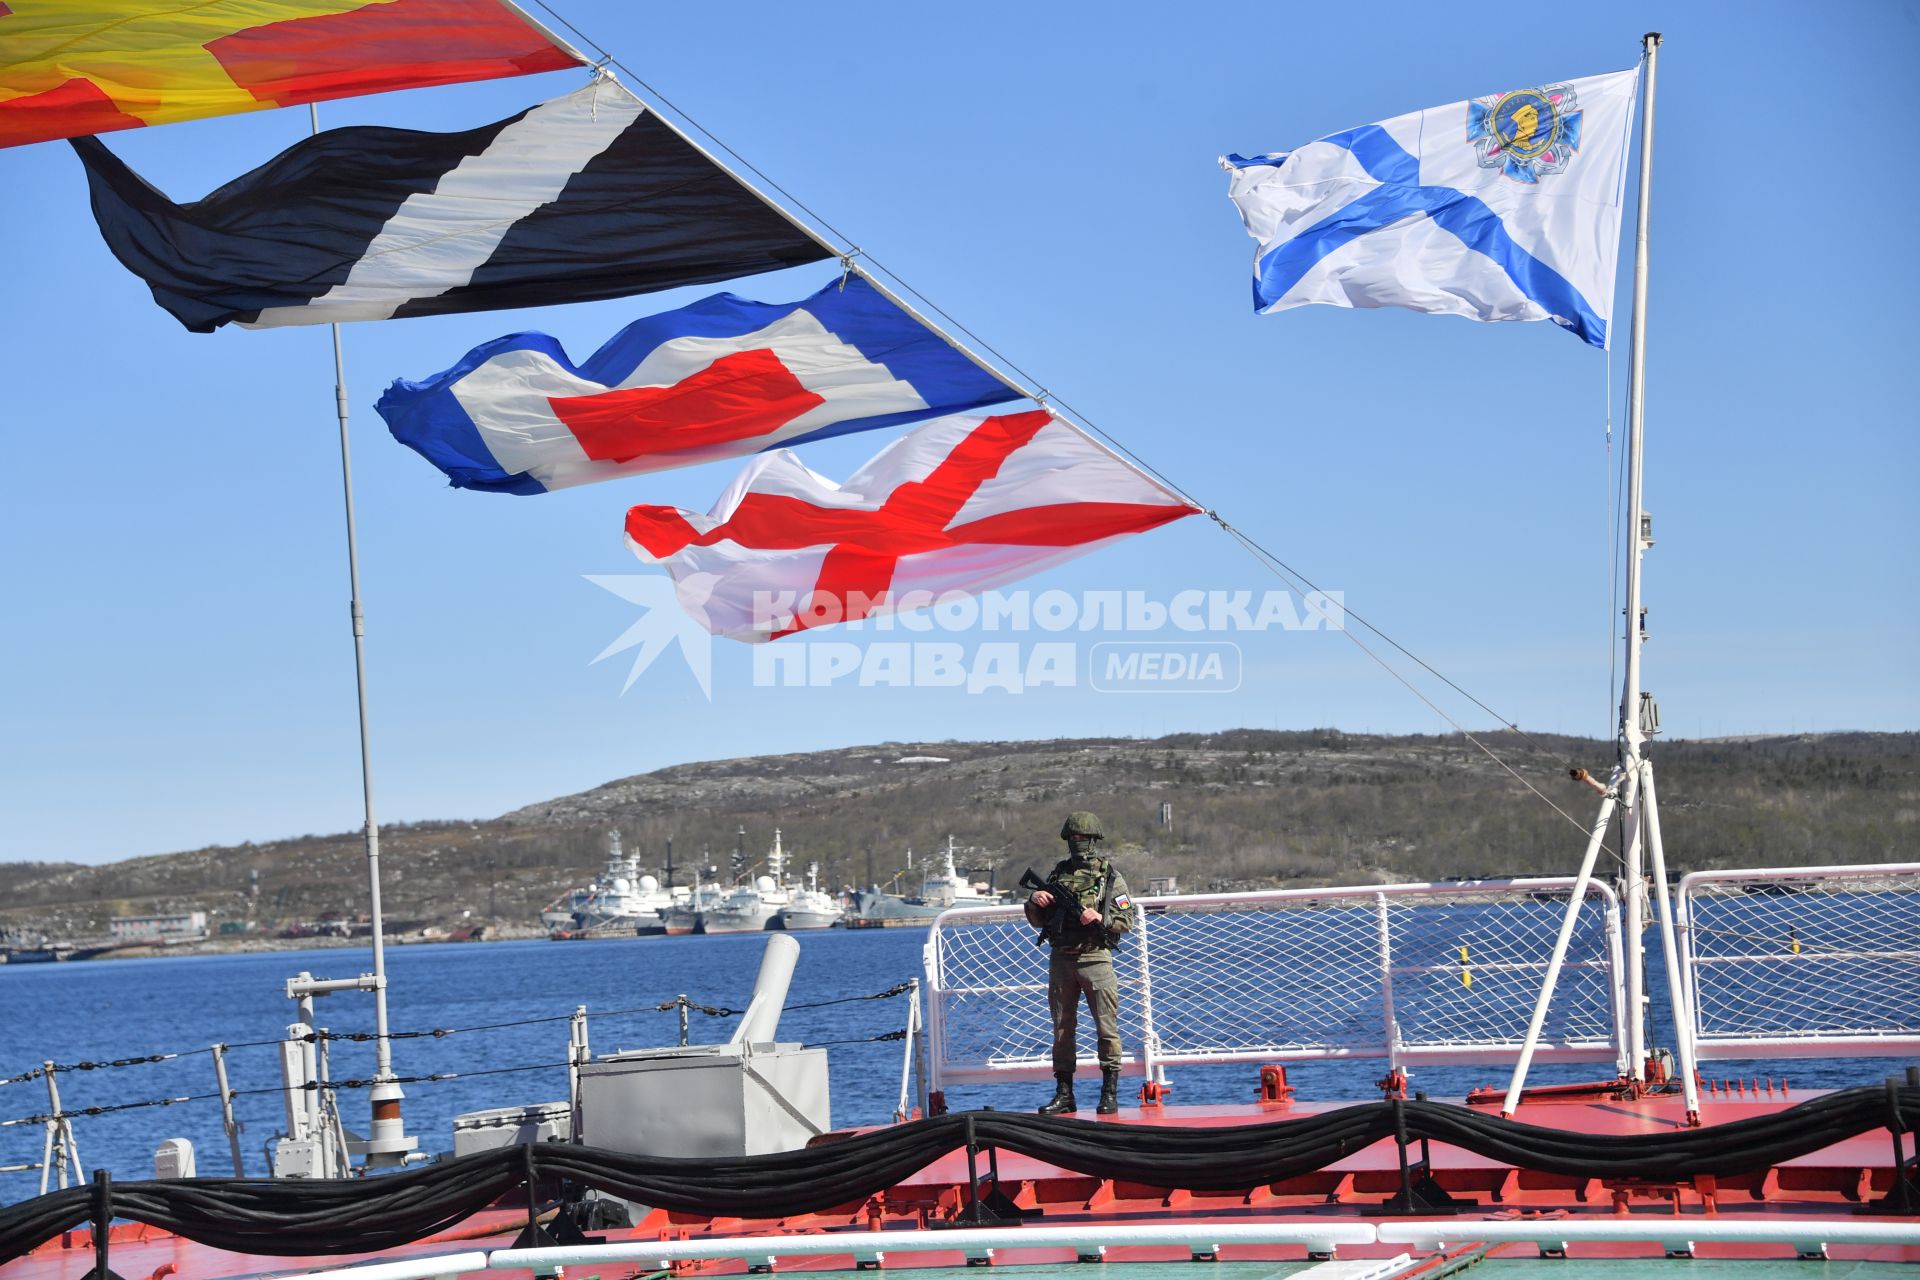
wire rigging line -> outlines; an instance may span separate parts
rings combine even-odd
[[[562,1061],[393,1077],[378,1079],[371,1077],[310,1080],[297,1088],[306,1093],[367,1089],[382,1083],[411,1084],[439,1083],[495,1075],[557,1070],[579,1065],[573,1062]],[[57,1112],[0,1120],[0,1128],[41,1125],[72,1119],[221,1099],[221,1092],[147,1099],[133,1102],[64,1108]],[[807,1043],[802,1047],[809,1048],[903,1041],[908,1035],[904,1028],[869,1036]],[[286,1094],[284,1087],[261,1087],[228,1090],[226,1098]],[[814,1006],[790,1006],[797,1008],[883,998],[891,992],[826,1001]],[[692,1007],[727,1017],[740,1011],[733,1010],[709,1010],[702,1006]],[[673,1001],[660,1008],[677,1007]]]
[[[890,998],[905,994],[914,987],[913,979],[898,983],[883,991],[865,995],[850,996],[802,1004],[790,1004],[783,1007],[787,1012],[818,1008],[852,1002],[873,1001]]]
[[[1384,670],[1450,725],[1474,746],[1577,830],[1586,832],[1588,827],[1556,803],[1423,692],[1400,672],[1376,653],[1351,631],[1343,628],[1341,633]],[[1284,563],[1273,557],[1256,542],[1215,513],[1208,513],[1221,528],[1258,558],[1266,560],[1276,575],[1293,585]],[[1603,842],[1602,848],[1611,851]]]
[[[52,1073],[70,1073],[157,1063],[222,1050],[294,1043],[366,1043],[378,1039],[374,1032],[338,1032],[317,1028],[287,1039],[223,1044],[206,1048],[105,1060],[51,1065]],[[569,1021],[574,1014],[545,1016],[463,1027],[417,1029],[389,1032],[389,1039],[441,1039],[463,1034]],[[683,1008],[714,1018],[736,1017],[744,1010],[698,1003],[678,997],[657,1004],[589,1013],[588,1017],[606,1018],[645,1012],[667,1012]],[[217,1093],[66,1110],[57,1117],[38,1116],[20,1120],[0,1121],[0,1128],[74,1116],[91,1115],[221,1097]],[[909,992],[914,983],[905,981],[879,992],[783,1006],[787,1013],[848,1003],[889,999]],[[398,1083],[418,1083],[511,1071],[548,1069],[545,1065],[460,1072],[398,1079]],[[26,1083],[43,1078],[50,1068],[43,1067],[0,1079],[0,1085]],[[306,1087],[364,1087],[373,1081],[348,1080],[326,1084],[311,1083]],[[229,1096],[283,1092],[276,1088],[229,1090]],[[865,1039],[902,1039],[904,1032]],[[866,1040],[824,1041],[828,1044],[862,1043]]]
[[[389,1039],[443,1039],[455,1035],[569,1021],[576,1015],[561,1014],[467,1026],[390,1031]],[[670,1012],[682,1007],[711,1017],[722,1018],[738,1016],[743,1010],[694,1002],[681,996],[654,1004],[609,1010],[590,1011],[585,1015],[590,1018],[609,1018],[647,1012]],[[911,982],[902,982],[883,991],[810,1003],[785,1005],[784,1010],[791,1012],[851,1002],[886,999],[906,993],[911,987]],[[378,1037],[375,1032],[338,1032],[316,1029],[294,1039],[309,1043],[321,1041],[357,1043],[371,1042]]]
[[[664,93],[542,0],[532,2],[599,57],[598,67],[611,64],[767,187],[803,213],[831,237],[825,244],[841,258],[844,271],[858,274],[878,284],[854,259],[862,258],[981,351],[989,354],[1014,376],[990,367],[967,351],[985,369],[1017,391],[1045,406],[1049,400],[1080,426],[1098,436],[1143,471],[1228,529],[1228,525],[1209,507],[1060,398],[1054,397],[1026,370],[869,253],[854,246],[851,238],[705,127]],[[1345,614],[1537,749],[1547,749],[1522,730],[1512,718],[1500,714],[1362,616],[1348,609]],[[1237,539],[1271,567],[1283,563],[1236,530]],[[1437,712],[1439,708],[1390,666],[1368,649],[1367,653]],[[1584,832],[1585,827],[1528,783],[1528,789]],[[1517,779],[1520,775],[1477,739],[1474,744]],[[1286,571],[1315,591],[1321,590],[1305,577],[1289,567]],[[1462,733],[1467,733],[1451,716],[1440,715]]]

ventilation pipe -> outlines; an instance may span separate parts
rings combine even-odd
[[[785,933],[772,933],[768,938],[751,1000],[730,1042],[736,1045],[772,1042],[775,1038],[794,969],[800,953],[799,942]]]

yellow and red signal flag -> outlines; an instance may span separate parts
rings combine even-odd
[[[0,0],[0,147],[379,92],[563,69],[581,60],[513,7],[496,0]]]

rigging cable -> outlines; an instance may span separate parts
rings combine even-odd
[[[824,1007],[852,1002],[873,1001],[895,997],[906,993],[914,987],[914,980],[908,980],[896,984],[888,989],[871,994],[851,996],[801,1004],[791,1004],[783,1006],[786,1012]]]
[[[1365,654],[1502,769],[1577,830],[1584,832],[1589,829],[1517,771],[1502,758],[1351,632],[1343,629],[1342,633]],[[1291,586],[1295,585],[1285,565],[1246,534],[1229,524],[1216,513],[1209,511],[1207,515],[1258,558],[1266,560],[1274,572]],[[1534,741],[1515,726],[1508,726],[1529,742]],[[1378,635],[1378,629],[1368,627]]]
[[[364,1043],[376,1040],[376,1032],[338,1032],[316,1027],[305,1034],[284,1039],[220,1044],[206,1048],[115,1059],[50,1065],[53,1073],[71,1073],[155,1063],[212,1052],[215,1047],[225,1050],[297,1043]],[[545,1016],[473,1026],[391,1031],[389,1039],[444,1039],[450,1036],[572,1020],[574,1014]],[[727,1007],[701,1004],[678,997],[657,1004],[591,1012],[589,1018],[606,1018],[645,1012],[669,1012],[684,1006],[691,1011],[715,1018],[735,1017],[743,1011]],[[783,1006],[787,1013],[855,1002],[882,1000],[905,994],[912,989],[912,981],[904,981],[879,992]],[[218,1093],[166,1100],[62,1112],[61,1116],[101,1114],[108,1111],[220,1097]],[[49,1068],[41,1067],[0,1079],[0,1085],[32,1082],[43,1078]],[[0,1121],[0,1127],[25,1123],[43,1123],[50,1117],[38,1116],[24,1120]],[[230,1096],[283,1092],[278,1089],[230,1090]],[[340,1082],[339,1087],[357,1087],[353,1082]],[[452,1077],[420,1077],[419,1081]],[[541,1068],[509,1068],[501,1070],[545,1069]],[[458,1073],[472,1075],[485,1072]]]

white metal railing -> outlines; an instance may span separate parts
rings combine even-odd
[[[1695,1244],[1738,1245],[1774,1244],[1786,1246],[1803,1258],[1825,1258],[1829,1246],[1920,1246],[1920,1224],[1900,1221],[1797,1218],[1783,1215],[1763,1218],[1705,1217],[1649,1214],[1636,1217],[1484,1219],[1458,1218],[1427,1221],[1383,1221],[1375,1228],[1378,1243],[1403,1244],[1428,1252],[1463,1244],[1516,1242],[1536,1244],[1543,1253],[1567,1254],[1568,1243],[1588,1242],[1614,1246],[1627,1243],[1657,1243],[1673,1256],[1691,1255]]]
[[[300,1273],[284,1277],[283,1280],[437,1280],[482,1270],[489,1266],[489,1253],[484,1251],[469,1251],[459,1253],[387,1260]]]
[[[1396,1066],[1509,1057],[1519,1050],[1574,880],[1562,877],[1299,889],[1135,899],[1136,928],[1115,956],[1127,1065],[1160,1080],[1168,1064],[1382,1057]],[[949,910],[934,921],[925,947],[931,1087],[1044,1075],[1050,1068],[1051,1033],[1046,998],[1046,956],[1017,907]],[[1609,885],[1590,883],[1539,1054],[1556,1060],[1610,1062],[1625,1068],[1621,930],[1617,900]]]
[[[1920,862],[1693,872],[1682,878],[1675,894],[1677,943],[1692,1020],[1688,1058],[1912,1055],[1920,1052]]]
[[[1567,1254],[1569,1244],[1657,1245],[1670,1254],[1691,1254],[1696,1245],[1783,1246],[1804,1258],[1823,1258],[1831,1247],[1920,1247],[1920,1225],[1909,1221],[1789,1217],[1748,1218],[1646,1215],[1634,1218],[1447,1218],[1438,1220],[1231,1222],[1192,1220],[1153,1223],[1095,1222],[1077,1225],[847,1232],[626,1241],[487,1251],[379,1261],[370,1264],[285,1276],[282,1280],[426,1280],[485,1269],[555,1274],[567,1267],[638,1265],[664,1271],[682,1262],[739,1261],[754,1269],[773,1270],[779,1259],[850,1257],[860,1266],[877,1267],[890,1256],[962,1253],[969,1261],[992,1262],[997,1252],[1071,1251],[1090,1260],[1118,1248],[1181,1248],[1194,1257],[1213,1258],[1225,1247],[1294,1246],[1313,1258],[1332,1258],[1340,1248],[1406,1244],[1423,1254],[1467,1244],[1524,1243],[1536,1245],[1543,1254]],[[1394,1274],[1410,1260],[1405,1255],[1375,1260],[1365,1274]]]
[[[963,1253],[971,1259],[990,1260],[996,1250],[1072,1249],[1091,1257],[1108,1248],[1177,1246],[1198,1255],[1213,1256],[1226,1245],[1292,1245],[1329,1258],[1339,1246],[1372,1244],[1377,1237],[1373,1224],[1353,1221],[1228,1222],[1189,1220],[1163,1223],[1099,1222],[1066,1226],[1027,1225],[1014,1227],[931,1230],[917,1229],[660,1240],[641,1240],[492,1251],[487,1262],[492,1269],[550,1273],[556,1268],[636,1264],[664,1271],[677,1262],[737,1259],[771,1271],[777,1258],[851,1255],[859,1264],[879,1264],[890,1254]]]

